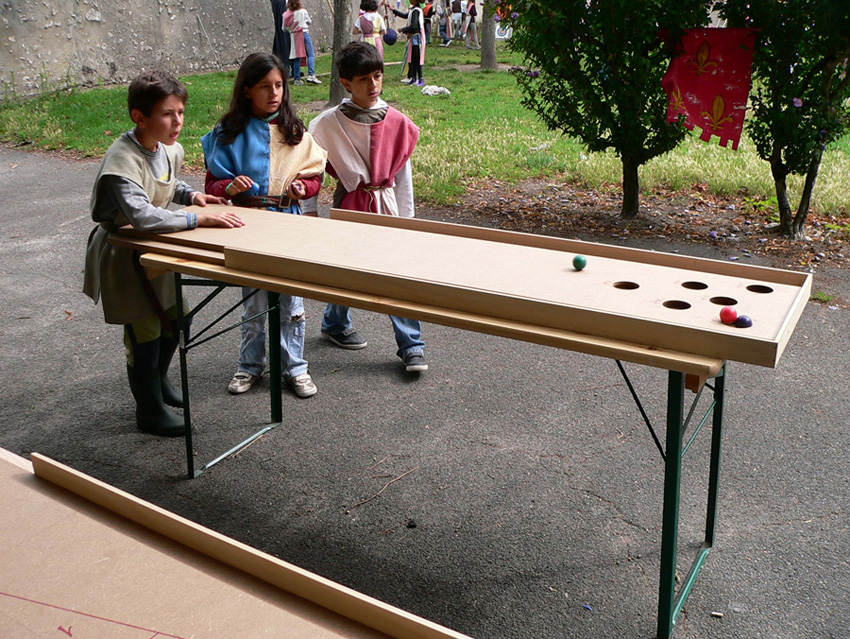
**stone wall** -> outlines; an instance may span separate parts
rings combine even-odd
[[[177,75],[236,67],[247,54],[260,50],[271,50],[274,28],[270,0],[48,0],[0,0],[0,100],[24,97],[74,86],[126,83],[144,69],[162,68]],[[317,52],[330,50],[333,34],[332,0],[304,0],[313,21],[311,32]]]

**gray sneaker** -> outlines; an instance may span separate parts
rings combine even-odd
[[[237,371],[228,385],[228,391],[232,394],[241,394],[247,392],[261,377],[244,371]]]
[[[317,388],[310,375],[309,372],[289,378],[286,381],[296,395],[300,398],[306,398],[316,394],[317,392]]]
[[[295,86],[300,86],[304,85],[304,81],[300,79],[296,79],[291,83]]]
[[[364,348],[367,346],[368,342],[364,339],[354,330],[347,334],[343,333],[334,335],[322,331],[323,336],[334,344],[341,348],[349,350],[359,350]]]
[[[422,372],[427,370],[428,366],[423,353],[410,353],[404,358],[405,370],[408,372]]]

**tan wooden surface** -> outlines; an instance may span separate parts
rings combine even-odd
[[[464,639],[468,637],[370,598],[204,528],[37,454],[32,455],[37,477],[28,461],[0,449],[0,592],[0,635],[5,639],[72,636],[124,639],[147,639],[151,637],[245,639],[268,637],[278,639],[386,639],[390,637],[426,639]]]
[[[741,269],[741,264],[708,259],[591,242],[482,227],[475,227],[446,222],[372,214],[342,209],[330,209],[330,217],[337,220],[465,237],[470,237],[489,241],[529,246],[586,255],[597,255],[627,262],[640,262],[685,269],[696,272],[709,272],[735,276]],[[802,273],[767,267],[746,265],[747,272],[769,280],[800,286],[808,275]]]
[[[141,257],[142,264],[160,271],[167,270],[193,276],[300,296],[318,300],[342,304],[373,311],[417,318],[452,327],[514,339],[671,370],[692,374],[704,379],[715,377],[724,364],[721,359],[642,346],[594,336],[547,328],[525,323],[497,319],[449,309],[401,301],[395,299],[282,278],[235,270],[221,265],[157,254],[149,253]]]
[[[207,261],[203,256],[186,254],[186,248],[223,254],[226,268],[332,287],[406,302],[651,347],[767,366],[776,364],[808,299],[812,279],[806,274],[580,242],[414,220],[375,220],[378,216],[348,213],[346,220],[303,217],[240,208],[247,225],[239,229],[200,229],[155,237],[157,242],[182,246],[183,258]],[[755,323],[747,329],[724,325],[718,318],[723,305],[733,305]],[[572,268],[572,258],[579,251],[588,258],[588,266],[580,272]]]

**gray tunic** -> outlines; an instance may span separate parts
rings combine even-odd
[[[192,189],[176,179],[177,171],[182,165],[184,157],[183,147],[178,143],[168,146],[160,144],[155,154],[145,150],[128,133],[117,139],[106,153],[93,189],[90,205],[92,219],[100,224],[90,236],[86,256],[84,292],[96,302],[101,298],[106,322],[117,324],[131,323],[155,314],[156,309],[145,287],[145,279],[134,251],[109,244],[107,240],[119,227],[131,224],[139,230],[161,233],[197,227],[196,214],[183,211],[170,211],[165,208],[172,201],[186,205],[191,201]],[[163,310],[176,304],[173,278],[169,274],[148,281]]]

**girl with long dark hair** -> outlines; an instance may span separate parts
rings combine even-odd
[[[255,53],[245,59],[237,74],[229,109],[213,130],[201,138],[207,167],[206,192],[223,197],[238,206],[266,209],[270,211],[301,215],[301,199],[317,196],[320,189],[327,154],[313,139],[290,102],[286,67],[280,59],[269,53]],[[236,372],[228,387],[231,393],[240,394],[248,390],[260,378],[265,367],[265,314],[267,299],[264,293],[245,287],[243,291],[242,338]],[[318,392],[303,357],[305,330],[303,298],[281,295],[281,359],[284,379],[298,397],[308,397]]]

